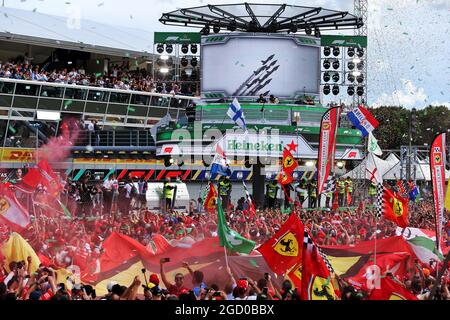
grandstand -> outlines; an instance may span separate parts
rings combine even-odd
[[[214,151],[205,148],[215,140],[204,139],[199,148],[186,153],[191,161],[173,161],[176,157],[172,152],[180,143],[171,135],[176,128],[194,134],[194,121],[201,124],[200,132],[204,133],[207,129],[218,129],[221,133],[235,126],[225,115],[231,100],[228,95],[203,87],[202,100],[197,99],[195,84],[186,86],[171,80],[154,78],[161,54],[149,53],[157,44],[150,43],[151,36],[139,31],[124,29],[119,31],[113,27],[82,21],[81,29],[74,32],[60,18],[17,10],[0,8],[9,18],[1,22],[4,32],[0,34],[1,49],[0,86],[0,158],[4,176],[9,169],[27,166],[36,161],[35,151],[52,137],[59,135],[63,119],[73,119],[82,131],[71,147],[71,158],[64,163],[54,164],[56,168],[76,181],[87,175],[99,181],[114,173],[120,179],[130,176],[141,177],[151,181],[161,181],[167,177],[176,178],[188,182],[203,182],[210,179],[210,165],[194,157],[200,154],[214,155]],[[291,96],[280,96],[279,103],[260,105],[251,95],[240,99],[249,126],[261,132],[268,128],[277,129],[286,143],[293,141],[301,146],[295,156],[300,159],[300,166],[293,178],[314,178],[321,118],[328,106],[322,106],[319,91],[308,92],[304,89]],[[339,163],[337,171],[352,167],[355,161],[362,159],[363,142],[360,131],[352,129],[343,114],[339,131],[336,158]],[[232,181],[254,181],[253,159],[246,157],[230,162],[233,169]],[[291,38],[301,47],[311,46],[320,49],[320,42],[313,36]],[[202,36],[202,45],[219,41],[225,37]],[[276,167],[265,169],[265,179],[273,179],[278,172]],[[86,128],[95,121],[99,129],[92,133]],[[26,27],[10,23],[14,19],[26,22]],[[116,31],[124,37],[110,37]],[[36,72],[29,66],[40,66]],[[13,77],[8,69],[16,69]],[[317,79],[312,79],[313,86],[317,86]],[[158,123],[158,131],[151,130]]]

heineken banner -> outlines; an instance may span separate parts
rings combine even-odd
[[[229,159],[246,156],[257,157],[282,158],[284,146],[289,145],[293,146],[291,153],[295,158],[310,159],[318,159],[318,148],[310,145],[301,134],[295,135],[276,135],[272,136],[268,134],[249,134],[245,135],[238,133],[227,134],[217,143],[222,149]],[[156,154],[158,157],[169,156],[175,157],[180,156],[199,155],[197,156],[215,155],[216,145],[205,146],[201,144],[188,144],[182,143],[176,144],[170,143],[157,148]],[[361,150],[353,147],[341,148],[336,151],[336,156],[342,160],[362,160],[362,155]]]
[[[321,46],[326,46],[349,47],[367,47],[367,37],[365,36],[349,36],[327,35],[323,35],[321,38]]]
[[[200,44],[201,40],[201,38],[200,33],[196,32],[155,32],[154,35],[154,42],[155,44],[160,43],[164,44],[168,43],[173,44],[185,44],[183,43],[192,44],[190,43]]]
[[[337,131],[339,123],[341,108],[339,107],[334,107],[327,111],[322,118],[320,136],[318,158],[317,174],[318,174],[317,181],[318,179],[318,194],[322,193],[333,166],[335,157]]]
[[[435,214],[436,228],[436,243],[438,250],[441,237],[442,228],[444,216],[443,215],[444,211],[445,183],[445,169],[446,151],[445,132],[436,137],[431,147],[430,154],[430,167],[432,180],[433,192]]]

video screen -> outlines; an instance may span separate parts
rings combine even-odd
[[[272,94],[278,97],[292,97],[298,94],[318,94],[320,89],[320,47],[315,45],[307,45],[301,44],[294,37],[285,35],[263,36],[233,35],[222,35],[218,37],[211,36],[202,38],[202,79],[201,83],[203,95],[210,93],[221,93],[228,97],[237,96],[255,96]]]

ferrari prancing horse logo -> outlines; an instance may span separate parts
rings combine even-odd
[[[311,300],[336,300],[337,298],[332,283],[331,278],[326,279],[322,277],[318,276],[313,276],[313,278],[310,283],[309,294],[311,298]]]
[[[274,250],[278,253],[283,256],[291,257],[295,257],[299,255],[299,248],[297,239],[293,233],[289,231],[282,236],[281,236],[277,242],[274,247]]]

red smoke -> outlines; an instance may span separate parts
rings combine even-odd
[[[39,160],[47,160],[49,163],[62,162],[67,159],[70,155],[70,149],[74,144],[80,134],[80,130],[76,124],[76,119],[67,119],[69,120],[64,120],[60,128],[62,133],[58,137],[54,137],[50,138],[48,142],[37,151]]]

